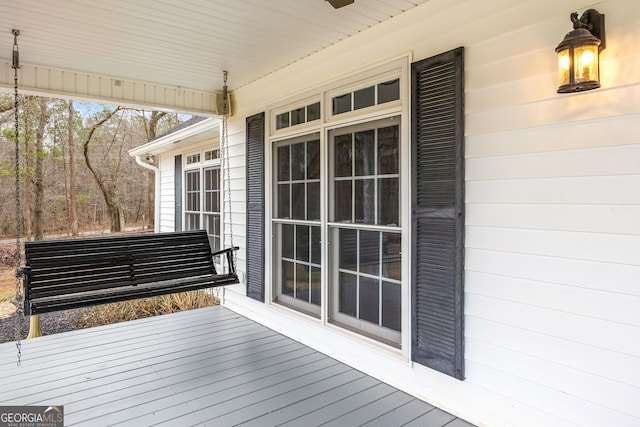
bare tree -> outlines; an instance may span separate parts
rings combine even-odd
[[[89,130],[84,140],[83,147],[83,151],[87,167],[91,172],[95,180],[101,191],[110,216],[110,228],[112,232],[118,232],[123,231],[125,223],[124,211],[118,196],[116,187],[113,181],[103,179],[91,162],[89,152],[89,145],[93,136],[97,129],[122,109],[118,106],[112,111],[106,111],[104,117],[94,124]]]
[[[37,97],[36,101],[39,107],[39,118],[36,129],[35,136],[35,155],[36,159],[34,179],[34,236],[35,240],[42,240],[44,236],[44,162],[45,152],[43,144],[45,132],[45,128],[50,116],[50,112],[48,107],[49,99]]]
[[[74,135],[74,112],[73,101],[69,99],[68,106],[68,144],[69,166],[69,198],[69,217],[71,232],[72,236],[78,236],[79,232],[77,209],[76,186],[76,165],[75,158]]]
[[[146,207],[147,205],[146,213],[147,225],[150,229],[154,227],[154,221],[155,217],[154,213],[155,207],[155,178],[153,170],[147,170],[147,180]],[[157,128],[160,119],[166,115],[166,112],[152,111],[148,125],[148,141],[154,140],[157,136]]]

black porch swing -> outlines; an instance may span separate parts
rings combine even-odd
[[[24,243],[25,265],[21,266],[20,220],[21,214],[19,180],[18,103],[18,81],[19,57],[17,41],[19,30],[12,30],[14,37],[13,51],[15,126],[16,230],[16,298],[18,302],[16,329],[16,343],[18,351],[18,366],[21,358],[20,328],[23,313],[33,316],[49,312],[221,286],[239,282],[235,267],[234,251],[238,250],[231,239],[231,247],[212,253],[206,230],[45,241],[29,241]],[[217,256],[226,256],[227,272],[221,274],[216,271],[213,258]],[[223,114],[223,142],[226,146],[228,164],[227,107]],[[226,71],[224,77],[224,99],[227,100]],[[38,323],[38,318],[32,318],[32,323]]]

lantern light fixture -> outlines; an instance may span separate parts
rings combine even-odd
[[[593,9],[587,9],[578,20],[578,12],[571,13],[570,17],[573,24],[573,30],[567,33],[555,50],[558,56],[559,86],[557,93],[569,93],[600,88],[599,73],[599,52],[605,48],[605,34],[604,15]]]

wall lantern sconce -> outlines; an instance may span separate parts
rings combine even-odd
[[[600,87],[599,74],[599,52],[605,48],[605,34],[604,15],[593,9],[587,9],[579,19],[576,11],[570,15],[573,23],[573,30],[567,33],[555,50],[558,55],[559,81],[558,93],[568,93],[595,89]]]

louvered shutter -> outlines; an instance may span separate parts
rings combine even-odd
[[[174,171],[174,194],[175,198],[174,217],[174,231],[182,231],[182,187],[183,183],[182,176],[182,155],[177,155],[174,160],[175,164]]]
[[[459,379],[464,379],[464,313],[463,309],[464,279],[464,115],[463,48],[459,48],[412,64],[412,249],[413,253],[412,266],[412,360]]]
[[[246,119],[246,133],[247,161],[246,174],[247,210],[247,296],[264,302],[264,228],[265,224],[264,203],[264,154],[265,134],[264,127],[265,113],[260,113]]]

